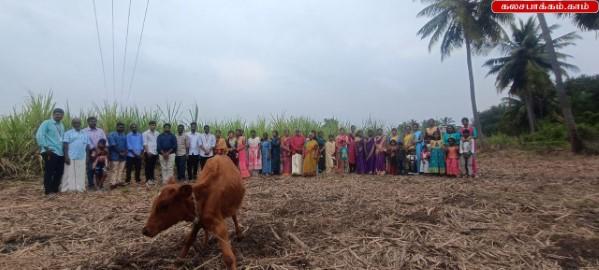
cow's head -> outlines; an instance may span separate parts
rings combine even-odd
[[[192,186],[188,184],[177,184],[172,178],[161,190],[160,192],[153,202],[150,215],[142,231],[143,235],[150,237],[153,237],[177,223],[181,221],[192,221],[195,217],[195,207],[192,195]]]

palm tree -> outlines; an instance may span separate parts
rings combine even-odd
[[[551,32],[543,13],[538,13],[537,15],[542,31],[542,35],[544,39],[552,70],[555,77],[555,86],[560,107],[568,133],[572,152],[579,153],[583,150],[583,143],[577,132],[576,123],[572,111],[570,100],[566,92],[563,81],[562,74],[558,59],[551,36]]]
[[[445,126],[449,126],[454,124],[455,122],[453,118],[451,117],[444,117],[440,119],[439,118],[438,122]]]
[[[583,13],[579,14],[560,14],[557,16],[563,17],[567,17],[571,18],[574,24],[580,29],[584,31],[589,31],[593,30],[595,31],[599,30],[599,13]]]
[[[417,32],[423,39],[430,36],[429,47],[429,51],[440,40],[441,60],[449,56],[454,49],[458,49],[465,45],[466,49],[470,91],[472,110],[475,125],[481,135],[482,131],[476,101],[474,80],[473,76],[472,59],[473,49],[475,53],[481,52],[484,48],[500,39],[503,30],[500,24],[511,21],[513,16],[506,14],[496,14],[491,12],[491,8],[492,0],[484,0],[480,1],[470,0],[420,0],[429,5],[419,12],[418,16],[424,16],[433,17]]]
[[[526,104],[527,113],[530,132],[533,133],[535,129],[535,111],[534,107],[535,99],[534,97],[542,94],[544,90],[552,86],[548,73],[551,68],[550,60],[547,58],[546,47],[541,35],[540,30],[533,17],[531,17],[525,22],[520,20],[519,25],[511,23],[511,39],[506,36],[499,44],[502,50],[506,56],[488,60],[484,65],[490,68],[488,75],[497,74],[496,85],[499,91],[502,91],[509,87],[509,94],[517,96]],[[562,48],[572,44],[572,40],[579,38],[573,31],[552,41],[555,47]],[[565,75],[565,69],[576,69],[575,66],[559,61],[562,71]],[[557,57],[562,60],[570,56],[558,52]]]

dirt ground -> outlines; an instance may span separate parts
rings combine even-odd
[[[241,269],[599,269],[599,157],[575,157],[565,153],[536,154],[504,151],[479,156],[480,177],[475,179],[456,179],[422,176],[327,176],[315,178],[252,178],[247,183],[248,190],[240,217],[245,233],[244,240],[232,242]],[[141,229],[147,217],[151,200],[158,193],[158,188],[129,187],[107,192],[62,195],[51,200],[41,195],[40,181],[0,181],[0,269],[220,269],[224,266],[217,243],[213,238],[206,249],[201,249],[199,238],[186,260],[177,260],[184,236],[190,229],[190,224],[182,223],[151,239],[142,236]]]

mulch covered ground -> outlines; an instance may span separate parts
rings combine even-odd
[[[245,233],[245,239],[232,242],[240,267],[247,269],[599,269],[599,157],[574,157],[563,152],[540,155],[520,152],[497,152],[480,156],[481,176],[475,179],[457,179],[409,176],[329,176],[309,179],[301,178],[254,178],[247,182],[248,190],[240,217]],[[141,230],[147,216],[151,200],[158,192],[158,188],[130,187],[113,191],[82,194],[66,194],[50,200],[42,196],[39,182],[25,181],[0,181],[0,269],[219,269],[223,266],[217,242],[212,238],[207,249],[201,249],[199,239],[186,260],[176,260],[184,236],[189,230],[189,224],[182,223],[151,239],[141,236]]]

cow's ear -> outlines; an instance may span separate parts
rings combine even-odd
[[[188,198],[190,195],[191,197],[192,190],[192,186],[188,184],[186,184],[181,186],[180,186],[178,190],[177,196],[180,198]]]

